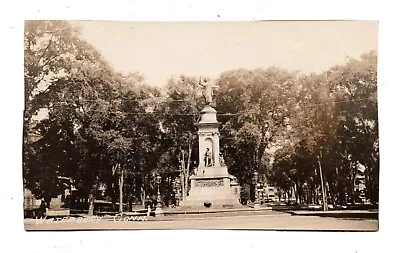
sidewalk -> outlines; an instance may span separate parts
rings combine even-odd
[[[255,209],[251,207],[244,206],[243,208],[220,209],[212,209],[214,208],[206,209],[189,209],[191,208],[185,209],[178,209],[180,208],[173,209],[169,208],[163,209],[163,211],[165,215],[186,214],[200,214],[217,213],[221,213],[242,212],[252,212],[259,211],[272,210],[272,207],[268,206],[269,207],[260,207],[259,209]]]
[[[355,218],[374,219],[378,219],[378,210],[337,210],[333,211],[286,211],[292,215],[309,216],[331,217],[336,218]]]
[[[227,218],[238,217],[261,216],[290,216],[289,213],[273,211],[269,209],[265,208],[263,209],[249,209],[251,210],[246,209],[216,210],[208,211],[199,210],[195,211],[195,210],[190,211],[186,210],[185,212],[177,211],[174,212],[164,211],[164,215],[155,216],[141,216],[148,221],[164,221],[187,220],[199,220],[211,218]],[[135,217],[135,214],[124,213],[121,217]],[[114,219],[114,216],[107,216],[103,219],[110,220]]]

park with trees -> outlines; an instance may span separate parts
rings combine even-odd
[[[23,137],[23,186],[48,202],[63,190],[58,177],[70,178],[72,183],[87,200],[89,214],[93,214],[94,200],[99,198],[99,188],[104,189],[103,197],[117,207],[116,203],[144,203],[146,197],[156,195],[157,175],[161,175],[160,188],[163,204],[171,203],[178,184],[184,200],[189,190],[189,177],[198,164],[198,140],[195,125],[204,102],[198,76],[171,77],[162,88],[147,85],[144,76],[137,72],[126,75],[116,72],[95,48],[80,38],[78,30],[66,21],[25,21],[24,60],[25,103]],[[365,174],[365,197],[373,204],[378,204],[379,182],[378,109],[377,94],[377,51],[363,53],[358,59],[349,58],[344,65],[333,66],[327,71],[317,74],[306,74],[273,67],[261,69],[234,69],[223,72],[214,82],[219,87],[214,93],[221,129],[221,148],[230,173],[235,176],[241,186],[251,185],[254,172],[258,173],[260,181],[267,181],[275,185],[282,195],[293,193],[297,204],[317,204],[321,198],[333,205],[344,205],[355,200],[354,184],[360,166]]]

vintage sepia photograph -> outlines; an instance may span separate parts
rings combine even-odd
[[[177,22],[26,20],[24,24],[24,103],[22,152],[24,228],[28,231],[76,230],[223,229],[297,231],[379,231],[379,151],[377,86],[378,32],[379,23],[375,21],[301,21]]]

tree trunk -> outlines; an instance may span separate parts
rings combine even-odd
[[[368,173],[368,182],[370,194],[370,200],[372,204],[376,204],[379,203],[379,172],[376,167],[374,168],[369,168]]]
[[[357,174],[357,170],[356,168],[353,172],[352,164],[353,166],[353,163],[351,161],[349,167],[350,171],[350,175],[351,185],[350,191],[351,195],[352,204],[355,204],[355,191],[354,191],[356,175]]]
[[[300,203],[299,198],[299,194],[297,184],[294,184],[293,190],[294,189],[295,200],[296,204],[299,204]]]
[[[129,195],[128,207],[128,211],[131,212],[132,212],[133,208],[133,196],[131,195]]]
[[[304,204],[305,197],[304,194],[304,190],[302,184],[304,183],[300,182],[298,186],[297,185],[299,197],[299,202],[300,204]]]
[[[112,199],[111,200],[112,204],[111,202],[112,208],[112,210],[115,211],[116,209],[116,197],[114,192],[112,194]],[[114,188],[114,186],[112,187]],[[114,189],[112,190],[114,191]]]
[[[378,203],[379,197],[379,186],[377,182],[379,182],[379,174],[377,174],[377,172],[376,168],[372,169],[372,167],[365,165],[365,169],[364,175],[365,179],[365,191],[366,199],[370,200],[372,204],[374,204]]]
[[[314,204],[318,204],[318,189],[316,185],[314,185],[313,190],[313,202]]]
[[[342,181],[340,177],[339,178],[337,185],[338,190],[337,191],[338,199],[338,203],[340,203],[340,205],[344,205],[346,204],[345,197],[345,184],[343,184],[343,179]]]
[[[95,193],[97,189],[98,183],[98,176],[96,176],[93,184],[89,192],[88,201],[89,206],[88,207],[88,215],[94,215],[94,207],[95,209],[94,203],[95,197]]]
[[[46,208],[50,209],[51,203],[51,197],[47,196],[44,197],[45,204],[45,208]]]
[[[89,203],[88,211],[88,215],[92,216],[93,214],[94,216],[94,193],[93,195],[94,191],[94,187],[93,185],[93,189],[90,191],[88,199],[88,205]]]
[[[352,180],[351,187],[352,201],[354,205],[356,201],[355,186],[356,176],[353,176]]]
[[[317,185],[314,185],[314,203],[317,204],[318,204],[318,189]]]
[[[143,175],[142,180],[142,185],[140,191],[141,189],[141,201],[143,206],[145,206],[146,193],[145,189],[146,185],[146,179],[145,175]]]
[[[329,182],[326,182],[326,187],[325,191],[326,191],[327,204],[332,204],[332,196],[331,185],[328,180],[325,180]]]
[[[172,178],[171,176],[167,176],[167,195],[166,193],[167,198],[166,200],[167,206],[170,206],[171,201],[172,197],[171,199],[172,193]]]
[[[112,210],[115,211],[116,209],[116,197],[115,180],[116,180],[115,175],[116,170],[116,166],[115,164],[112,168],[112,181],[111,188],[112,192],[111,195],[111,200]]]

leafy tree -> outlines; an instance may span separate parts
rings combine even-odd
[[[287,130],[293,105],[291,94],[293,93],[295,78],[295,74],[276,68],[270,68],[268,69],[258,69],[251,71],[242,69],[226,72],[221,75],[217,83],[220,87],[217,97],[217,103],[218,111],[224,114],[231,114],[231,117],[221,118],[223,122],[221,143],[227,156],[227,163],[231,169],[232,174],[236,175],[241,183],[250,183],[254,171],[266,173],[266,155],[267,151],[280,143]]]
[[[199,113],[204,105],[202,98],[202,89],[199,83],[199,79],[195,77],[188,77],[183,75],[176,79],[172,78],[168,81],[166,94],[166,98],[161,108],[160,112],[162,116],[160,123],[163,131],[163,138],[164,150],[160,164],[167,171],[175,171],[180,170],[180,179],[184,199],[186,198],[189,188],[189,177],[193,168],[198,166],[197,162],[198,158],[197,156],[198,152],[197,131],[194,125],[198,120]]]
[[[88,44],[78,38],[78,33],[67,22],[55,21],[27,21],[25,32],[25,87],[24,144],[24,173],[25,185],[36,193],[44,192],[40,185],[53,185],[57,183],[50,180],[62,175],[73,177],[76,184],[87,191],[89,199],[93,200],[93,194],[101,170],[100,157],[103,150],[97,144],[94,130],[105,120],[104,112],[112,107],[106,100],[111,96],[112,86],[115,82],[114,72],[104,61],[96,50]],[[34,125],[32,120],[35,114],[42,109],[46,109],[48,113],[42,120]],[[31,131],[37,131],[39,143],[36,139],[37,145],[30,137]],[[43,164],[53,161],[52,165],[45,171]],[[55,159],[49,159],[50,152]],[[56,194],[47,191],[49,196]]]
[[[291,124],[292,132],[288,141],[279,151],[274,163],[273,178],[283,185],[282,179],[287,178],[296,185],[296,193],[300,199],[305,197],[304,193],[298,192],[306,188],[310,188],[307,193],[317,192],[318,184],[317,177],[321,177],[321,184],[322,190],[326,187],[325,205],[327,200],[334,204],[347,202],[346,194],[354,201],[354,187],[358,163],[365,164],[373,176],[367,179],[369,192],[368,197],[373,201],[377,199],[377,190],[378,167],[376,81],[376,54],[372,52],[361,56],[360,60],[350,59],[346,65],[334,67],[322,75],[311,75],[299,77],[295,110],[298,117],[292,117]]]
[[[360,163],[366,168],[366,172],[367,198],[374,202],[378,201],[379,161],[378,134],[377,90],[377,56],[376,52],[372,51],[371,52],[361,55],[360,59],[349,59],[345,65],[333,67],[328,73],[329,82],[332,90],[337,93],[337,101],[343,101],[337,104],[340,112],[340,127],[338,131],[339,143],[338,145],[341,150],[341,156],[349,163],[345,168],[350,169],[349,174],[354,176],[350,178],[352,181],[352,189],[354,189],[354,182],[356,172],[356,168],[355,164]]]

